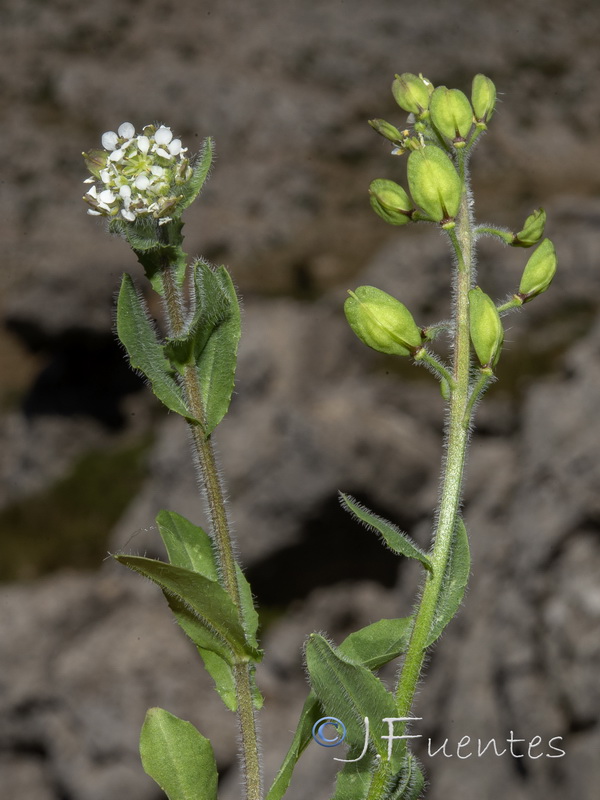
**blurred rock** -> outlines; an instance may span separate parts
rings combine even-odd
[[[39,360],[36,380],[11,384],[12,404],[0,421],[2,504],[29,497],[60,479],[82,453],[131,430],[157,428],[150,477],[112,533],[112,546],[156,556],[161,552],[152,520],[162,506],[203,521],[182,421],[158,415],[152,395],[138,392],[112,339],[112,296],[123,270],[142,275],[127,247],[84,214],[81,151],[96,145],[102,132],[130,119],[138,127],[157,118],[173,126],[193,150],[207,134],[216,137],[218,158],[201,202],[186,217],[187,250],[230,265],[246,301],[239,376],[231,413],[216,433],[241,555],[262,605],[278,618],[265,631],[266,658],[257,675],[267,701],[262,717],[267,779],[273,776],[289,740],[306,690],[300,646],[311,629],[326,630],[335,640],[381,616],[410,613],[419,572],[410,564],[401,566],[339,508],[337,490],[349,491],[427,543],[437,489],[443,403],[429,374],[367,352],[348,331],[340,311],[345,289],[369,282],[399,297],[423,324],[449,316],[449,264],[444,241],[430,229],[393,231],[371,215],[365,189],[374,177],[396,178],[402,167],[365,122],[376,115],[404,124],[388,88],[395,72],[409,70],[466,90],[475,71],[489,73],[505,98],[473,163],[478,218],[515,228],[543,201],[560,262],[552,290],[507,320],[507,345],[499,366],[499,380],[482,403],[467,472],[464,512],[472,543],[473,579],[462,611],[434,650],[416,708],[423,735],[439,745],[462,738],[564,737],[564,759],[432,758],[420,750],[431,785],[427,798],[596,800],[600,707],[598,692],[598,478],[599,221],[596,71],[600,16],[586,0],[486,5],[469,0],[405,9],[390,0],[286,3],[141,0],[137,3],[7,0],[0,35],[4,159],[0,206],[3,221],[2,318],[12,335]],[[160,704],[193,721],[216,744],[223,800],[240,797],[234,761],[236,730],[156,589],[109,565],[95,574],[61,574],[0,588],[0,763],[3,797],[33,800],[148,800],[160,794],[138,764],[137,735],[147,706]],[[482,240],[478,279],[486,292],[503,297],[517,287],[526,254]],[[309,747],[288,798],[326,800],[334,763],[330,751]]]

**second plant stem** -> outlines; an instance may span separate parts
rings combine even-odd
[[[410,640],[396,688],[396,704],[398,717],[409,717],[423,666],[429,638],[448,563],[450,559],[460,505],[464,468],[472,413],[470,373],[471,368],[468,291],[472,288],[474,268],[474,245],[473,222],[469,205],[468,173],[462,164],[463,191],[455,230],[449,234],[455,252],[456,264],[453,318],[453,382],[449,401],[440,500],[437,512],[434,542],[430,558],[434,569],[427,573],[421,592]],[[389,766],[383,761],[373,776],[369,800],[379,800]],[[399,731],[403,733],[407,726],[404,722]]]
[[[201,424],[190,422],[192,438],[199,478],[205,494],[218,560],[222,584],[237,607],[240,624],[244,625],[232,538],[227,512],[225,495],[211,438],[206,436]],[[251,666],[248,662],[236,661],[233,667],[233,673],[237,702],[237,712],[240,729],[240,745],[244,784],[247,800],[261,800],[262,794],[261,768],[258,737],[253,702]],[[166,265],[163,274],[165,308],[171,335],[177,337],[185,331],[185,316],[182,295],[172,270]],[[184,371],[183,382],[186,398],[193,417],[203,423],[205,412],[199,383],[194,366],[188,366]]]

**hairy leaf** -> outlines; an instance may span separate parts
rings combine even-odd
[[[211,166],[213,153],[213,143],[211,138],[207,137],[203,143],[202,149],[198,156],[192,163],[193,173],[191,178],[182,188],[182,200],[178,205],[178,209],[182,210],[188,207],[196,198],[200,192],[207,177]]]
[[[117,314],[117,330],[119,338],[127,350],[132,367],[141,371],[149,380],[154,393],[167,408],[189,419],[190,413],[186,406],[181,389],[175,379],[171,366],[165,357],[163,349],[149,320],[146,311],[129,275],[124,274],[118,299]]]
[[[376,669],[392,660],[405,651],[408,641],[409,631],[412,620],[408,618],[395,620],[381,620],[351,634],[339,645],[338,652],[350,661],[372,669]],[[312,740],[312,727],[325,713],[314,691],[311,690],[302,710],[294,737],[283,763],[265,800],[280,800],[288,788],[294,768],[301,755]],[[367,754],[364,759],[365,763],[369,763]],[[353,784],[354,780],[349,778],[348,783]]]
[[[406,651],[412,626],[412,617],[394,619],[382,619],[350,634],[338,648],[339,654],[352,662],[374,670],[389,662]]]
[[[347,731],[346,740],[350,746],[351,758],[359,756],[363,749],[365,737],[365,716],[371,720],[370,743],[375,752],[383,758],[387,758],[387,743],[381,739],[379,728],[384,717],[396,717],[396,708],[393,696],[368,668],[353,663],[342,656],[320,634],[312,634],[309,638],[306,647],[306,662],[311,684],[326,714],[337,717],[345,724]]]
[[[208,739],[202,736],[192,724],[179,718],[160,708],[150,708],[147,713],[141,732],[140,743],[140,751],[143,768],[157,783],[170,800],[216,800],[218,775],[212,747]]]
[[[218,572],[214,555],[212,540],[204,530],[177,513],[164,510],[158,513],[156,521],[172,565],[194,571],[213,581],[218,581]],[[228,709],[235,711],[237,707],[233,672],[229,663],[214,651],[198,646],[198,649],[207,670],[215,682],[215,687]],[[236,565],[246,638],[251,647],[258,649],[257,635],[258,619],[249,585],[241,570]],[[193,625],[186,610],[177,606],[177,617],[182,627]],[[262,696],[254,686],[254,705],[259,709],[262,705]]]
[[[163,589],[172,610],[181,626],[198,647],[208,649],[218,654],[224,660],[233,665],[236,657],[243,660],[260,660],[261,653],[247,642],[245,632],[239,622],[237,609],[227,593],[217,582],[208,579],[197,573],[159,561],[138,556],[116,555],[116,560],[153,581]]]
[[[184,568],[196,572],[213,581],[218,579],[217,569],[214,556],[212,540],[202,528],[194,524],[178,513],[165,510],[161,510],[155,519],[162,539],[166,547],[170,563],[175,566]]]
[[[470,572],[470,555],[468,537],[464,524],[461,518],[457,516],[450,556],[443,580],[441,592],[438,601],[429,637],[426,646],[427,648],[437,640],[448,623],[458,611],[464,595]]]
[[[393,524],[374,514],[356,501],[353,497],[340,493],[342,506],[369,529],[379,532],[389,547],[397,554],[419,560],[427,570],[432,571],[432,565],[428,556],[404,533]]]

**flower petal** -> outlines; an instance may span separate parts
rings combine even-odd
[[[161,145],[167,145],[172,141],[173,136],[172,132],[170,128],[165,126],[160,126],[157,130],[154,137],[156,144]]]
[[[109,151],[113,151],[116,149],[118,142],[118,135],[113,131],[107,131],[102,135],[101,140],[102,145],[105,149]]]
[[[132,124],[128,122],[124,122],[119,126],[118,131],[118,135],[123,138],[128,139],[132,139],[135,134],[135,128]]]

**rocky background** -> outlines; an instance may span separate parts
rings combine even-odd
[[[5,800],[158,800],[162,796],[138,764],[137,735],[147,707],[158,704],[191,720],[215,742],[223,800],[241,797],[235,764],[236,730],[156,590],[105,560],[108,550],[158,553],[153,517],[164,506],[202,521],[183,426],[164,414],[127,366],[112,334],[113,294],[123,269],[141,277],[133,256],[84,213],[81,152],[97,144],[101,133],[128,120],[139,126],[158,119],[172,126],[193,147],[207,134],[216,137],[218,158],[202,200],[187,213],[187,249],[229,265],[246,300],[237,396],[217,435],[243,560],[263,611],[263,641],[268,654],[258,676],[267,701],[261,724],[269,782],[285,751],[306,691],[300,648],[309,631],[326,629],[335,640],[380,617],[409,613],[418,574],[412,564],[399,563],[339,511],[337,489],[352,493],[426,542],[436,498],[443,409],[434,381],[425,371],[368,353],[346,328],[340,308],[347,288],[369,282],[400,296],[422,323],[447,316],[449,270],[444,241],[433,229],[391,230],[371,213],[365,195],[371,178],[401,176],[403,167],[365,123],[373,116],[404,122],[388,91],[395,71],[423,71],[432,81],[466,89],[478,70],[495,80],[503,101],[473,161],[478,217],[516,229],[536,205],[546,206],[561,266],[552,290],[511,319],[497,383],[480,408],[466,484],[465,519],[472,538],[473,575],[464,608],[433,654],[418,700],[419,731],[449,755],[421,753],[431,783],[429,800],[552,800],[597,798],[600,743],[600,499],[600,315],[600,101],[598,96],[600,12],[596,3],[574,0],[515,2],[359,0],[119,0],[5,0],[1,5],[0,83],[2,126],[0,329],[0,787]],[[503,297],[515,287],[526,256],[482,242],[479,281],[487,292]],[[289,800],[327,800],[333,775],[332,752],[313,746],[301,763]],[[512,731],[526,757],[456,757],[460,738],[505,741]],[[526,745],[537,735],[540,743],[529,759]]]

